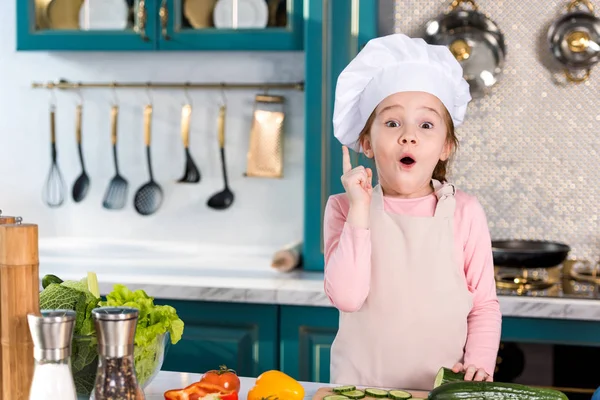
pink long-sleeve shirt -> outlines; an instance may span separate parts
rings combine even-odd
[[[490,235],[484,210],[476,198],[457,189],[455,196],[456,203],[454,226],[455,253],[457,265],[464,266],[465,280],[473,298],[473,306],[467,321],[468,325],[467,340],[465,347],[464,364],[477,366],[493,376],[495,367],[501,332],[501,316],[496,291]],[[325,276],[325,291],[333,306],[344,312],[354,312],[360,310],[370,290],[371,263],[371,239],[369,230],[352,226],[346,222],[349,206],[349,202],[346,193],[329,196],[324,216]],[[384,207],[387,212],[416,216],[429,217],[434,215],[437,199],[435,193],[424,197],[413,199],[384,198]]]

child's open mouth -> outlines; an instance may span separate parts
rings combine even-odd
[[[400,159],[400,163],[403,168],[408,169],[414,166],[416,162],[414,158],[411,156],[405,156]]]

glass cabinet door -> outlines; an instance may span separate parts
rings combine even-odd
[[[302,27],[302,0],[158,0],[159,4],[160,36],[159,49],[188,50],[301,50],[303,46]]]
[[[17,45],[18,50],[135,50],[154,49],[156,45],[154,35],[156,23],[154,10],[156,9],[154,0],[17,0],[17,24],[18,28]]]

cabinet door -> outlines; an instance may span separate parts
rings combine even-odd
[[[369,40],[377,35],[377,0],[305,0],[306,19],[305,24],[306,81],[305,92],[305,126],[306,144],[304,255],[306,270],[323,270],[323,249],[322,224],[324,207],[329,195],[343,191],[340,180],[342,173],[342,165],[341,146],[333,134],[332,122],[335,88],[338,76],[348,63]]]
[[[301,50],[303,45],[302,0],[159,0],[159,17],[160,21],[159,46],[160,50],[226,50],[230,51],[243,50]]]
[[[330,349],[338,328],[339,313],[335,308],[325,307],[307,307],[286,306],[281,307],[280,326],[281,353],[280,358],[280,370],[297,379],[305,381],[329,383],[330,375]]]
[[[68,1],[46,0],[16,0],[17,8],[17,50],[74,51],[95,51],[152,50],[156,48],[155,33],[156,21],[154,17],[156,8],[155,0],[76,0]]]
[[[180,342],[169,347],[162,370],[196,373],[201,373],[225,365],[236,370],[238,374],[250,377],[256,377],[264,371],[277,368],[277,350],[278,346],[277,325],[277,305],[260,305],[241,303],[221,303],[167,300],[156,300],[156,304],[168,304],[176,308],[178,314],[185,324],[183,337]]]

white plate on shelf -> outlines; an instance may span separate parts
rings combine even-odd
[[[216,28],[231,28],[235,29],[256,28],[266,28],[268,21],[268,7],[265,0],[219,0],[216,5],[213,14],[213,22]]]
[[[125,0],[85,0],[80,8],[79,17],[79,25],[81,30],[127,30],[129,9]]]

